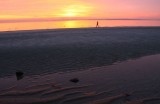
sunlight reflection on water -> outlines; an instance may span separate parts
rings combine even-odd
[[[4,23],[0,23],[0,31],[11,31],[22,30],[26,30],[43,29],[48,29],[65,28],[80,28],[91,27],[95,27],[96,25],[96,20],[70,20],[66,21],[49,21],[43,22],[45,21],[41,22],[15,22],[9,23],[11,22]],[[99,23],[100,27],[106,27],[123,26],[160,26],[160,21],[152,20],[100,20]]]

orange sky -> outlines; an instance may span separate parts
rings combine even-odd
[[[34,18],[60,18],[58,17],[65,18],[160,18],[160,8],[159,3],[160,5],[160,0],[1,0],[0,3],[0,19],[13,19]]]

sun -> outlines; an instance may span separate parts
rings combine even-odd
[[[74,17],[80,15],[80,11],[79,10],[75,8],[69,7],[70,8],[66,8],[64,11],[63,16],[70,17]]]
[[[63,8],[58,15],[58,16],[63,17],[83,17],[88,16],[91,10],[91,7],[83,5],[79,5],[81,4],[77,5],[70,5],[66,7]]]

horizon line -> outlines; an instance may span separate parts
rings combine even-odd
[[[160,19],[160,18],[66,18],[60,17],[62,18],[23,18],[9,19],[0,19],[0,23],[4,23],[19,22],[40,22],[55,21],[67,21],[82,20],[97,20],[95,21],[102,20],[148,20],[159,21]]]

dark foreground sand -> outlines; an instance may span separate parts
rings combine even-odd
[[[0,81],[1,85],[0,90],[1,88],[0,95],[0,104],[159,104],[160,102],[160,74],[159,76],[160,70],[160,55],[159,54],[155,55],[152,55],[133,60],[129,60],[111,65],[107,66],[91,68],[90,69],[61,73],[49,74],[45,75],[37,75],[30,77],[24,77],[21,81],[16,81],[16,77],[1,78]],[[73,78],[78,78],[80,82],[76,83],[68,81]]]
[[[0,104],[160,104],[160,53],[160,27],[115,27],[113,28],[94,28],[72,29],[48,30],[19,31],[13,32],[0,32]],[[23,72],[24,75],[19,74],[19,78],[16,78],[16,72]],[[70,82],[71,78],[74,82]]]

